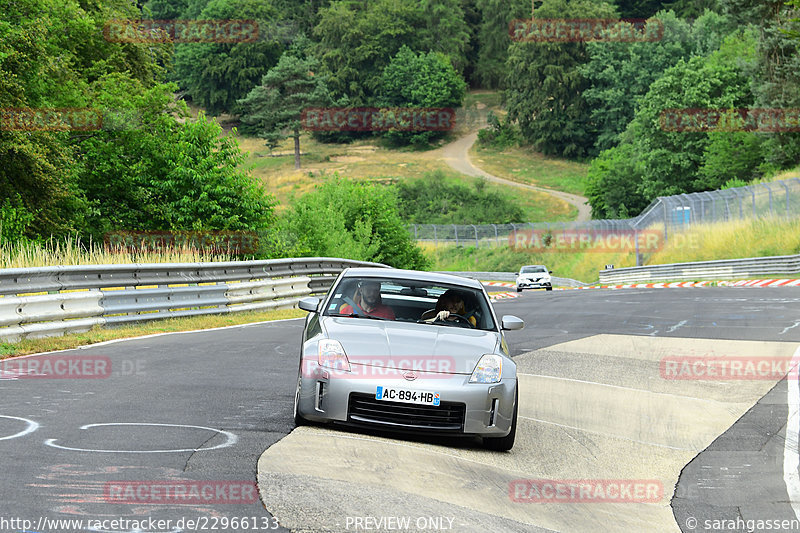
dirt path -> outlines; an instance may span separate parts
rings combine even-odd
[[[536,186],[524,184],[494,176],[475,166],[471,163],[468,152],[470,148],[477,140],[477,131],[472,133],[440,148],[443,160],[453,169],[463,174],[478,177],[483,177],[490,181],[513,187],[525,188],[549,194],[565,201],[578,208],[578,216],[576,220],[580,222],[591,220],[591,208],[587,203],[587,198],[577,195]]]

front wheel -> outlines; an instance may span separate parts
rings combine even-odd
[[[546,287],[547,292],[548,291],[552,291],[553,290],[552,286],[550,286]]]
[[[522,289],[518,287],[517,288],[516,290],[518,293],[522,292]]]
[[[483,443],[484,447],[490,450],[499,451],[506,451],[511,450],[514,445],[518,413],[518,387],[515,393],[515,402],[512,420],[511,429],[507,436],[503,437],[483,437]]]
[[[294,404],[294,421],[296,426],[306,425],[306,421],[299,412],[299,408],[301,387],[301,375],[299,372],[298,376]]]

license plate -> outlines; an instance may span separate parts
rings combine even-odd
[[[440,393],[434,392],[411,390],[389,387],[378,386],[376,393],[376,400],[391,401],[405,403],[440,406]]]

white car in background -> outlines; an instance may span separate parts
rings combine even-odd
[[[549,291],[552,290],[552,279],[550,275],[552,272],[542,265],[528,265],[522,267],[516,279],[516,289],[518,293],[525,289],[544,288]]]

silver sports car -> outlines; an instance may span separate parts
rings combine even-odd
[[[518,395],[516,365],[509,355],[503,331],[523,328],[523,321],[515,316],[505,316],[498,322],[486,293],[479,282],[456,276],[415,271],[378,268],[352,268],[342,272],[324,298],[309,297],[300,301],[299,308],[309,311],[304,330],[294,409],[295,423],[307,421],[342,423],[404,432],[480,436],[487,448],[498,450],[511,450],[515,439]]]

